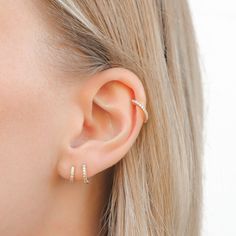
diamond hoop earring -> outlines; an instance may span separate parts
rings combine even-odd
[[[144,105],[137,101],[138,100],[133,99],[131,100],[133,104],[138,106],[143,112],[145,117],[144,122],[145,123],[147,123],[149,116],[148,118],[148,113]]]
[[[90,181],[88,180],[87,171],[87,167],[85,163],[83,163],[82,166],[82,172],[83,180],[85,184],[89,184]]]

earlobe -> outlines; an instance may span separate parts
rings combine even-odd
[[[78,96],[82,99],[78,99],[78,105],[83,112],[83,121],[81,133],[77,135],[77,140],[72,140],[75,145],[68,145],[66,150],[64,150],[63,158],[58,161],[58,172],[63,178],[70,179],[71,166],[75,166],[74,175],[73,180],[81,180],[85,179],[83,174],[82,164],[86,164],[86,176],[90,178],[100,172],[114,165],[122,159],[132,146],[136,139],[141,129],[144,122],[147,122],[148,114],[145,108],[146,104],[146,98],[144,88],[139,78],[132,72],[126,69],[120,68],[111,68],[96,74],[86,80],[78,90]],[[74,139],[75,135],[70,135]]]

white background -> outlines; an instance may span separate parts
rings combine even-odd
[[[205,145],[204,168],[204,182],[203,231],[202,236],[236,236],[236,0],[189,0],[199,44],[200,52],[200,56],[203,72],[203,81],[205,97]]]

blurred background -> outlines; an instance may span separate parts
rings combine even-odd
[[[204,168],[204,191],[203,222],[203,236],[236,236],[236,1],[232,0],[226,0],[222,1],[216,0],[189,0],[198,40],[200,53],[200,58],[203,74],[203,82],[205,98],[205,145]]]

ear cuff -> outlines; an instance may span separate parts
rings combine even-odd
[[[132,99],[131,102],[135,105],[136,105],[143,111],[144,115],[144,123],[147,123],[149,116],[148,118],[148,113],[144,105],[137,101],[138,100]]]

